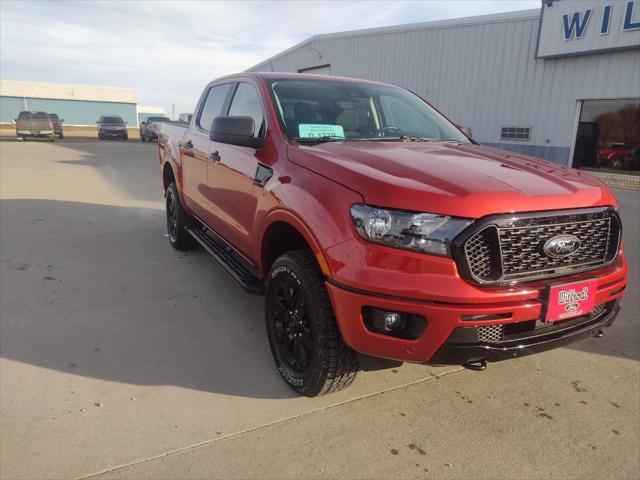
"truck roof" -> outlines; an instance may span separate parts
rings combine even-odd
[[[304,80],[327,81],[337,81],[353,83],[366,83],[380,85],[384,85],[395,86],[390,84],[370,80],[366,80],[347,77],[320,75],[301,73],[279,72],[239,72],[241,73],[226,75],[213,80],[216,81],[229,78],[247,78],[274,80]]]

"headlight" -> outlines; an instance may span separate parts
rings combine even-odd
[[[444,256],[451,256],[451,240],[473,222],[469,219],[428,213],[421,213],[399,210],[384,209],[361,204],[354,204],[351,208],[351,216],[356,229],[362,238],[372,242],[397,248]]]

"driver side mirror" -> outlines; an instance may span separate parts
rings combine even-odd
[[[255,128],[254,119],[249,116],[223,116],[214,118],[209,137],[212,141],[254,148],[259,148],[262,142],[262,138],[258,138],[253,136]]]

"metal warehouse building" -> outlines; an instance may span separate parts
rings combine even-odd
[[[20,111],[27,110],[55,113],[64,120],[66,126],[94,126],[101,115],[120,115],[132,127],[138,127],[137,107],[138,97],[134,89],[96,86],[74,85],[18,81],[0,80],[0,124],[11,124]]]
[[[640,1],[546,0],[540,9],[400,26],[387,27],[315,36],[253,67],[248,71],[272,71],[314,73],[363,78],[396,84],[407,88],[427,99],[458,125],[470,128],[475,139],[481,143],[541,157],[558,163],[622,173],[634,173],[634,164],[614,165],[599,160],[604,148],[612,144],[624,151],[624,160],[631,159],[631,150],[640,144]]]

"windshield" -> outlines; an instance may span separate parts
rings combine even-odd
[[[165,117],[148,117],[147,119],[147,123],[158,122],[169,122],[170,120],[169,118]]]
[[[102,117],[101,123],[106,124],[124,124],[124,120],[120,117],[114,116],[104,116],[106,117]]]
[[[455,141],[469,143],[467,138],[451,123],[417,96],[403,89],[397,87],[365,83],[325,80],[279,80],[271,82],[271,91],[279,119],[288,137],[298,141],[307,141],[315,139],[356,140],[370,140],[411,137],[435,141]]]

